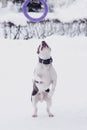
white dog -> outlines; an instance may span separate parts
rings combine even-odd
[[[49,116],[49,117],[53,117],[53,115],[50,111],[50,109],[52,101],[52,97],[56,86],[57,76],[55,69],[53,68],[52,61],[53,61],[51,57],[51,49],[44,40],[43,42],[42,40],[41,46],[40,44],[37,51],[38,55],[39,61],[34,71],[33,87],[32,95],[31,99],[34,107],[34,112],[33,117],[37,117],[37,104],[39,101],[43,102],[41,101],[46,101],[47,107],[47,112]]]

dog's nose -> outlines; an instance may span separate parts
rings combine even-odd
[[[48,47],[48,46],[45,41],[42,41],[42,47]]]

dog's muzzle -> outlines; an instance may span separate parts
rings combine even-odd
[[[43,84],[43,82],[41,81],[36,81],[35,79],[35,83],[39,84]]]

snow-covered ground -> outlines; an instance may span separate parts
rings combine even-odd
[[[66,37],[51,36],[51,37],[45,39],[52,49],[53,64],[57,72],[58,76],[58,80],[55,93],[53,97],[52,113],[56,114],[54,118],[49,118],[46,113],[45,108],[46,107],[44,102],[38,104],[39,109],[38,113],[39,117],[34,119],[32,118],[33,108],[31,103],[32,79],[33,70],[37,62],[38,58],[36,53],[37,47],[41,42],[41,40],[35,39],[25,41],[21,40],[17,41],[18,40],[3,40],[5,39],[0,40],[0,130],[45,130],[43,129],[50,130],[87,130],[87,38],[85,37],[76,37],[72,38]]]

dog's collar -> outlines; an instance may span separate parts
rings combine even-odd
[[[40,58],[39,56],[39,62],[43,64],[46,64],[47,65],[52,63],[53,61],[52,57],[50,57],[50,58],[45,60]]]

